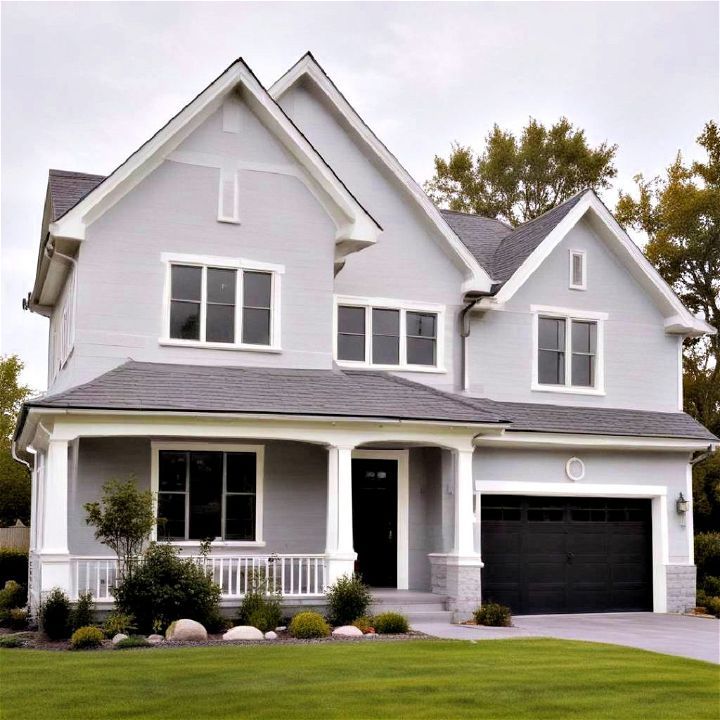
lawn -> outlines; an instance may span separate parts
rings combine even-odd
[[[3,720],[28,719],[64,720],[139,718],[210,720],[249,718],[494,718],[523,719],[660,718],[718,719],[719,668],[710,664],[614,646],[554,640],[532,639],[477,642],[419,640],[407,642],[366,641],[356,644],[335,643],[287,646],[240,646],[86,652],[59,652],[32,650],[0,650],[0,716]]]

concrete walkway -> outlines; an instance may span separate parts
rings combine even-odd
[[[477,640],[503,639],[522,637],[545,637],[598,642],[621,645],[667,654],[707,661],[720,664],[720,620],[677,615],[646,613],[609,613],[603,614],[518,616],[513,618],[513,628],[497,628],[455,625],[440,623],[413,623],[414,629],[439,638]]]

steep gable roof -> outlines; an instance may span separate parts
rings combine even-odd
[[[495,280],[494,261],[495,253],[505,237],[512,233],[512,228],[498,220],[477,215],[449,210],[441,209],[440,213],[451,228],[479,262]]]
[[[50,169],[48,180],[48,192],[51,204],[50,220],[55,221],[61,217],[103,181],[106,176],[78,172]]]

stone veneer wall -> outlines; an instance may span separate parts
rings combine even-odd
[[[666,565],[667,591],[667,612],[672,613],[680,613],[685,612],[695,607],[696,603],[696,567],[693,565]]]
[[[431,588],[433,593],[446,596],[448,609],[453,611],[453,622],[460,622],[468,619],[472,616],[472,612],[481,604],[481,565],[480,561],[463,563],[461,559],[450,556],[429,554],[431,565]]]

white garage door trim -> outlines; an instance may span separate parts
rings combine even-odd
[[[482,494],[496,494],[534,496],[584,497],[630,498],[651,498],[652,524],[653,584],[653,610],[657,613],[667,613],[666,568],[669,561],[668,546],[667,486],[643,485],[591,484],[559,483],[543,483],[519,481],[507,481],[475,480],[476,499],[475,508],[477,533],[476,537],[480,538],[480,518],[482,499]]]

